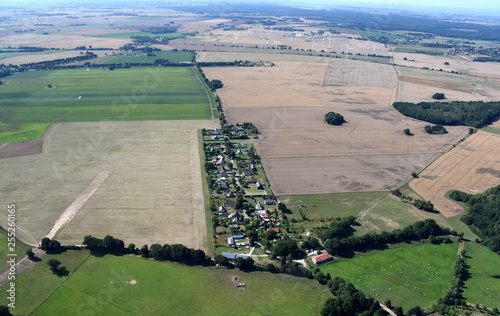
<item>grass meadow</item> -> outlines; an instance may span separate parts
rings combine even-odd
[[[5,271],[8,269],[9,265],[7,262],[8,259],[7,254],[10,253],[8,245],[8,238],[7,231],[0,227],[0,271]],[[17,255],[18,260],[25,256],[27,250],[31,249],[31,247],[25,244],[18,240],[16,240],[15,245],[15,252]]]
[[[428,244],[396,248],[360,255],[346,261],[335,262],[325,265],[320,268],[324,273],[329,273],[333,276],[340,276],[352,283],[360,290],[378,300],[383,302],[389,298],[394,306],[402,306],[405,311],[416,306],[424,308],[430,307],[438,298],[443,296],[450,287],[453,279],[453,268],[457,254],[457,244],[438,245]]]
[[[58,255],[48,255],[32,269],[25,272],[18,277],[17,288],[18,297],[16,313],[36,315],[75,315],[79,313],[106,315],[245,315],[318,315],[324,303],[331,295],[326,287],[319,285],[316,281],[292,277],[287,275],[256,272],[244,273],[237,270],[220,270],[197,267],[191,267],[174,263],[160,262],[133,257],[119,257],[108,255],[101,257],[88,256],[87,251],[71,251]],[[58,278],[47,269],[45,262],[51,258],[57,258],[70,272],[70,276]],[[237,289],[233,280],[234,275],[247,285],[244,290]]]
[[[494,274],[500,274],[500,256],[494,253],[483,245],[471,242],[467,242],[465,245],[465,249],[467,253],[466,262],[470,267],[468,270],[471,276],[465,283],[465,287],[463,295],[467,302],[486,306],[489,308],[500,308],[500,279],[491,277]]]
[[[367,208],[378,199],[384,196],[387,192],[364,192],[362,193],[342,193],[334,194],[304,195],[280,196],[280,200],[283,201],[292,212],[288,217],[298,220],[302,219],[301,213],[311,220],[317,220],[340,217],[352,216],[356,216],[361,212]]]
[[[150,67],[138,67],[129,69],[117,69],[113,71],[101,69],[92,69],[50,70],[19,73],[8,78],[9,84],[0,85],[0,123],[0,142],[7,142],[12,139],[38,138],[44,126],[32,124],[46,124],[56,122],[75,122],[116,120],[189,120],[211,118],[210,101],[204,88],[191,67],[154,68]]]
[[[169,60],[170,63],[191,62],[193,58],[193,52],[179,52],[163,51],[154,53],[154,56],[142,55],[134,55],[130,56],[124,55],[110,55],[98,58],[94,62],[97,64],[102,63],[106,64],[119,63],[152,63],[159,59],[164,59]]]

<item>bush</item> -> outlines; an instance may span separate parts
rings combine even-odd
[[[444,93],[435,93],[432,97],[432,98],[437,100],[441,100],[446,98]]]
[[[333,125],[341,125],[346,122],[343,116],[340,114],[334,112],[330,112],[325,115],[325,119],[328,124]]]

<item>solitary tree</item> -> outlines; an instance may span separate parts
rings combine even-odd
[[[48,265],[50,270],[55,274],[60,267],[61,262],[55,259],[51,259],[47,261],[47,265]]]
[[[29,259],[33,261],[36,257],[34,252],[30,249],[29,248],[26,252],[26,256],[27,255]]]
[[[13,315],[10,311],[8,307],[4,305],[1,305],[0,308],[0,316],[11,316]]]
[[[346,121],[342,115],[334,112],[330,112],[325,115],[325,119],[328,124],[333,125],[341,125],[344,123],[346,123]]]
[[[444,93],[435,93],[432,97],[432,98],[437,100],[441,100],[446,98]]]
[[[410,130],[411,129],[406,128],[408,129],[404,129],[403,133],[404,131],[404,135],[405,134],[409,136],[412,136],[413,135]]]

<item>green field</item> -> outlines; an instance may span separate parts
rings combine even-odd
[[[8,237],[7,233],[4,229],[0,227],[0,269],[1,273],[8,269],[9,265],[7,262],[7,254],[10,253],[8,246]],[[17,261],[21,259],[21,258],[25,256],[27,250],[31,249],[31,247],[25,244],[18,240],[16,240],[15,243],[15,251],[13,252],[17,254]]]
[[[24,142],[30,140],[41,138],[46,130],[50,124],[48,123],[25,123],[23,124],[0,124],[0,143]]]
[[[169,60],[170,63],[191,62],[193,58],[193,52],[181,52],[163,51],[154,53],[154,56],[140,55],[115,55],[102,57],[94,60],[93,62],[97,64],[104,63],[104,64],[121,63],[152,63],[159,59],[164,59]]]
[[[469,271],[471,278],[466,281],[463,295],[467,302],[483,305],[492,308],[500,308],[500,279],[492,278],[491,275],[496,274],[500,274],[500,256],[494,253],[486,247],[472,242],[468,242],[464,245],[467,252],[466,263],[470,266]]]
[[[287,275],[256,272],[250,273],[243,273],[238,270],[219,270],[197,267],[191,267],[173,263],[152,261],[133,257],[117,257],[108,255],[100,258],[88,256],[86,251],[70,252],[59,255],[48,255],[33,269],[26,271],[18,277],[17,287],[18,300],[15,312],[19,314],[46,315],[74,315],[81,312],[103,315],[238,315],[246,314],[257,315],[318,315],[324,303],[331,295],[326,287],[319,285],[316,281],[292,277]],[[51,258],[56,258],[72,272],[69,277],[58,278],[50,273],[44,263]],[[245,290],[240,290],[234,285],[233,276],[238,276],[246,285]],[[0,304],[5,304],[3,297]]]
[[[457,254],[457,244],[438,245],[424,244],[417,246],[395,248],[363,255],[344,261],[336,262],[322,266],[321,270],[325,273],[329,273],[333,276],[341,276],[347,281],[353,283],[358,289],[382,302],[389,298],[394,306],[402,306],[405,311],[416,306],[424,308],[429,307],[445,294],[450,287],[453,279],[453,268]]]
[[[365,192],[363,193],[344,193],[332,194],[310,195],[280,196],[280,200],[283,201],[292,212],[288,217],[298,220],[302,219],[301,213],[311,220],[316,220],[340,217],[352,216],[356,216],[380,198],[384,196],[387,192]]]
[[[189,67],[137,67],[128,69],[117,69],[113,71],[102,69],[92,69],[50,70],[19,73],[9,78],[9,85],[0,85],[0,121],[4,124],[21,124],[17,130],[9,128],[8,133],[15,133],[19,132],[27,133],[33,127],[22,123],[76,122],[114,120],[189,120],[211,118],[210,101],[204,86],[200,82],[193,69]],[[0,133],[0,137],[10,137],[4,136]]]
[[[362,234],[373,231],[378,232],[387,231],[391,231],[395,229],[401,229],[412,224],[417,221],[423,220],[429,217],[429,214],[418,210],[411,205],[400,201],[400,200],[391,194],[388,194],[358,222],[362,225],[356,228],[357,234]]]

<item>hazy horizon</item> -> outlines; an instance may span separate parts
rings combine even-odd
[[[261,1],[262,3],[322,8],[349,7],[374,8],[388,10],[411,11],[450,14],[482,15],[489,16],[500,16],[500,3],[495,0],[489,0],[467,1],[459,0],[455,1],[451,0],[423,0],[419,1],[411,0],[389,0],[385,1],[375,0],[363,0],[359,1],[339,0],[332,1],[324,0],[314,0],[310,1],[298,0],[273,0],[271,1]],[[234,5],[234,3],[255,3],[260,1],[222,0],[224,1],[208,0],[203,0],[199,1],[191,0],[184,1],[174,0],[158,1],[160,0],[109,0],[104,3],[102,1],[92,0],[83,1],[78,0],[5,0],[0,3],[0,6],[24,7],[43,6],[57,7],[74,6],[87,6],[100,5],[109,6],[118,5],[122,3],[128,6],[132,4],[143,5],[170,4],[195,4],[215,2],[220,6],[226,3]]]

